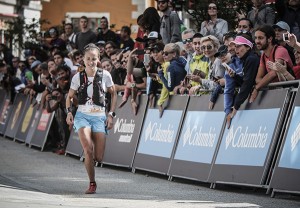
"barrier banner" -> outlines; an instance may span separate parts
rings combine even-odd
[[[128,101],[122,108],[117,108],[116,113],[117,117],[114,120],[114,127],[109,132],[107,136],[104,157],[102,163],[105,164],[110,164],[120,166],[128,167],[132,167],[132,165],[139,137],[146,108],[148,96],[142,94],[139,98],[139,108],[136,116],[132,113],[131,102]],[[121,103],[123,98],[119,95],[117,103]]]
[[[41,151],[43,151],[47,138],[49,130],[51,126],[52,121],[54,116],[54,112],[52,113],[48,113],[46,109],[40,109],[41,113],[40,117],[36,126],[36,128],[33,134],[32,138],[30,142],[30,146],[34,146],[42,148],[41,149]]]
[[[2,112],[2,109],[4,105],[6,98],[6,91],[2,89],[0,89],[0,112]]]
[[[70,134],[70,135],[66,149],[66,153],[69,154],[80,157],[83,155],[83,150],[78,133],[75,132],[74,129],[73,129]]]
[[[169,106],[165,109],[163,114],[161,118],[159,116],[159,110],[151,108],[148,109],[145,117],[136,154],[133,165],[134,169],[140,169],[158,173],[167,174],[170,164],[172,155],[175,147],[185,111],[188,102],[189,96],[171,96]]]
[[[172,176],[192,179],[202,181],[207,181],[208,179],[212,164],[213,159],[218,141],[222,130],[225,115],[223,111],[223,96],[219,95],[218,101],[215,105],[213,110],[209,110],[208,107],[210,95],[204,95],[200,97],[191,97],[188,106],[186,114],[183,122],[183,126],[180,135],[174,157],[171,162],[170,169],[168,175]]]
[[[13,108],[13,106],[14,105],[10,104],[10,99],[6,97],[7,98],[3,100],[3,105],[1,109],[0,120],[0,133],[3,134],[4,134],[5,131]]]
[[[286,137],[284,138],[281,149],[279,155],[279,159],[274,169],[273,175],[271,179],[270,186],[271,188],[276,189],[289,191],[300,192],[300,183],[299,179],[300,171],[300,115],[300,95],[298,92],[295,99],[293,110],[292,113],[292,117],[289,124],[288,124]]]
[[[18,128],[21,122],[21,119],[20,119],[24,113],[24,108],[25,110],[26,103],[29,99],[30,98],[22,93],[18,93],[15,98],[11,115],[8,121],[8,123],[7,127],[5,131],[5,136],[10,138],[14,138]]]
[[[270,90],[261,92],[260,92],[254,103],[250,104],[246,101],[237,112],[237,113],[232,120],[230,129],[225,128],[215,161],[209,178],[209,182],[223,183],[242,184],[250,184],[258,186],[264,185],[269,168],[271,157],[278,139],[279,127],[284,117],[281,109],[284,108],[285,100],[288,96],[288,90]]]
[[[38,109],[38,105],[35,105],[33,109],[33,116],[30,121],[29,124],[30,122],[30,127],[28,131],[26,136],[25,143],[30,145],[31,141],[32,138],[38,124],[39,118],[40,120],[41,112],[42,112],[40,108],[42,107],[40,105]]]
[[[24,109],[24,112],[20,118],[20,124],[15,135],[14,139],[25,143],[28,133],[32,127],[31,126],[37,109],[38,105],[33,106],[30,102],[31,101],[28,101]]]

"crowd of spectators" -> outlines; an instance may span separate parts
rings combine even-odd
[[[65,106],[65,100],[69,89],[72,76],[84,69],[83,56],[82,52],[85,46],[90,43],[95,43],[99,49],[101,62],[98,63],[98,67],[108,71],[111,75],[117,92],[123,95],[122,102],[117,105],[121,109],[129,98],[133,113],[137,115],[138,107],[137,97],[142,93],[146,93],[149,97],[151,108],[157,106],[162,117],[169,96],[178,94],[195,95],[210,94],[209,109],[213,109],[219,94],[224,94],[224,109],[227,119],[228,129],[232,119],[242,104],[249,98],[250,102],[254,102],[259,91],[270,83],[274,82],[294,80],[300,78],[300,45],[297,41],[300,37],[300,0],[288,0],[286,4],[281,0],[275,0],[275,10],[265,4],[264,0],[253,0],[253,9],[243,14],[237,13],[238,22],[236,26],[228,25],[226,19],[218,18],[218,6],[214,3],[209,3],[207,7],[208,20],[203,21],[198,32],[190,28],[181,31],[182,22],[177,13],[173,10],[169,0],[157,0],[157,8],[149,7],[136,19],[139,29],[135,42],[131,37],[131,30],[129,26],[124,25],[119,35],[109,29],[109,23],[107,17],[102,17],[100,21],[100,28],[96,31],[89,30],[89,20],[86,16],[82,16],[79,22],[80,32],[74,33],[72,23],[65,23],[62,34],[55,26],[49,29],[50,40],[41,39],[41,43],[47,50],[48,57],[47,61],[41,60],[33,53],[26,56],[26,61],[13,56],[11,51],[4,44],[0,44],[0,79],[2,86],[10,93],[12,102],[16,93],[24,93],[30,95],[34,105],[45,108],[50,112],[55,112],[55,119],[51,128],[59,129],[48,141],[58,154],[64,154],[71,127],[65,123],[67,112]],[[76,98],[72,103],[76,107]]]

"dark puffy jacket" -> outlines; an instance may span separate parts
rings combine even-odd
[[[178,58],[171,60],[170,64],[167,70],[167,78],[164,77],[163,71],[160,71],[158,74],[164,85],[171,93],[175,87],[181,84],[181,81],[183,81],[186,75],[185,64],[186,66],[187,61],[182,57],[178,57]]]

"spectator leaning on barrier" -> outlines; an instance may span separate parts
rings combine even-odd
[[[163,14],[161,18],[160,32],[164,44],[171,43],[175,43],[179,41],[181,41],[181,31],[180,24],[181,26],[181,21],[178,14],[169,7],[170,0],[157,0],[158,8],[158,10],[162,12]]]
[[[178,88],[180,94],[184,94],[184,93],[188,92],[191,87],[199,85],[199,82],[191,79],[196,78],[196,76],[200,76],[202,78],[206,78],[208,74],[209,69],[208,64],[209,66],[209,61],[207,57],[202,53],[201,46],[201,42],[202,34],[198,33],[195,33],[192,39],[193,48],[195,52],[194,52],[192,60],[190,61],[189,68],[187,75],[182,83],[174,89],[174,93],[177,94]]]
[[[184,79],[186,75],[186,72],[184,68],[186,64],[186,60],[182,57],[180,57],[180,50],[179,46],[174,43],[170,43],[166,45],[165,45],[163,53],[164,58],[165,62],[170,62],[170,64],[167,70],[167,79],[164,75],[162,68],[158,68],[158,75],[163,84],[168,90],[170,92],[172,92],[175,88],[176,90],[176,86],[180,86],[181,83]]]
[[[141,94],[141,90],[145,89],[146,87],[146,81],[147,77],[145,68],[143,64],[138,58],[137,54],[135,53],[137,49],[132,50],[134,51],[129,51],[128,58],[128,59],[124,61],[127,63],[127,73],[126,77],[124,94],[122,100],[122,101],[119,106],[119,108],[123,106],[127,101],[130,94],[131,94],[131,104],[134,115],[138,114],[137,113],[138,104],[136,103],[136,99],[139,94]]]
[[[256,46],[258,50],[262,50],[263,52],[260,59],[260,63],[256,79],[256,84],[253,89],[253,91],[250,98],[250,102],[253,102],[256,98],[260,89],[268,85],[269,83],[274,82],[290,80],[294,80],[292,68],[293,66],[292,61],[287,51],[284,47],[276,45],[275,40],[275,32],[271,25],[265,25],[256,29],[255,36],[255,40]]]
[[[236,48],[236,56],[241,59],[242,65],[242,71],[238,74],[235,70],[231,68],[232,65],[225,66],[227,72],[225,75],[225,85],[227,88],[227,92],[225,91],[224,99],[224,103],[226,116],[227,128],[230,128],[231,122],[237,111],[244,102],[248,97],[255,83],[255,79],[257,72],[259,64],[259,57],[252,51],[253,45],[252,39],[250,34],[241,34],[236,37],[232,44],[235,44]],[[235,87],[239,87],[238,93],[234,96]]]
[[[228,32],[228,24],[226,20],[217,17],[218,12],[216,3],[210,3],[208,6],[208,10],[207,10],[209,17],[209,19],[202,22],[201,24],[201,28],[200,32],[203,36],[212,35],[218,38],[221,43],[222,41],[223,34],[224,34]]]
[[[99,48],[93,44],[88,44],[84,50],[84,57],[85,69],[81,72],[77,73],[72,79],[70,89],[66,99],[66,108],[68,112],[66,121],[68,125],[72,125],[74,122],[74,127],[78,134],[84,151],[85,157],[84,161],[90,182],[89,187],[85,193],[88,194],[95,194],[97,186],[95,180],[94,160],[99,162],[102,160],[105,148],[105,132],[113,127],[113,119],[115,116],[114,110],[115,110],[117,96],[115,91],[114,86],[110,73],[107,71],[96,68],[99,60],[100,54]],[[71,105],[71,101],[78,89],[78,99],[79,103],[75,118],[73,118]],[[111,107],[107,116],[106,114],[105,103],[105,98],[104,94],[107,90],[111,95]]]
[[[201,39],[201,49],[204,53],[205,56],[209,59],[209,63],[208,67],[209,67],[208,75],[206,79],[199,77],[201,76],[193,75],[191,78],[191,80],[199,82],[200,84],[191,88],[189,92],[190,95],[196,94],[200,89],[209,90],[207,91],[212,91],[211,98],[209,104],[209,109],[213,108],[218,96],[222,91],[222,88],[225,84],[224,78],[225,69],[221,64],[221,60],[216,58],[215,54],[216,54],[218,50],[220,45],[219,40],[215,37],[211,35],[207,36],[206,36]]]

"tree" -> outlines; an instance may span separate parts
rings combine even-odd
[[[230,29],[231,29],[235,28],[236,22],[237,24],[236,12],[240,12],[238,13],[244,12],[244,13],[248,11],[250,6],[252,5],[250,0],[211,0],[213,1],[205,0],[187,0],[185,7],[186,12],[190,15],[195,22],[198,31],[201,27],[201,24],[203,21],[208,19],[207,8],[209,3],[214,3],[217,5],[218,9],[218,17],[224,19],[228,22],[229,28]]]
[[[24,18],[20,17],[5,22],[7,26],[7,31],[6,29],[4,35],[7,43],[10,48],[14,48],[20,54],[22,50],[28,46],[28,43],[33,44],[38,44],[39,42],[38,37],[39,39],[39,31],[42,24],[49,23],[48,21],[44,20],[38,20],[34,18],[28,23],[25,22]]]

